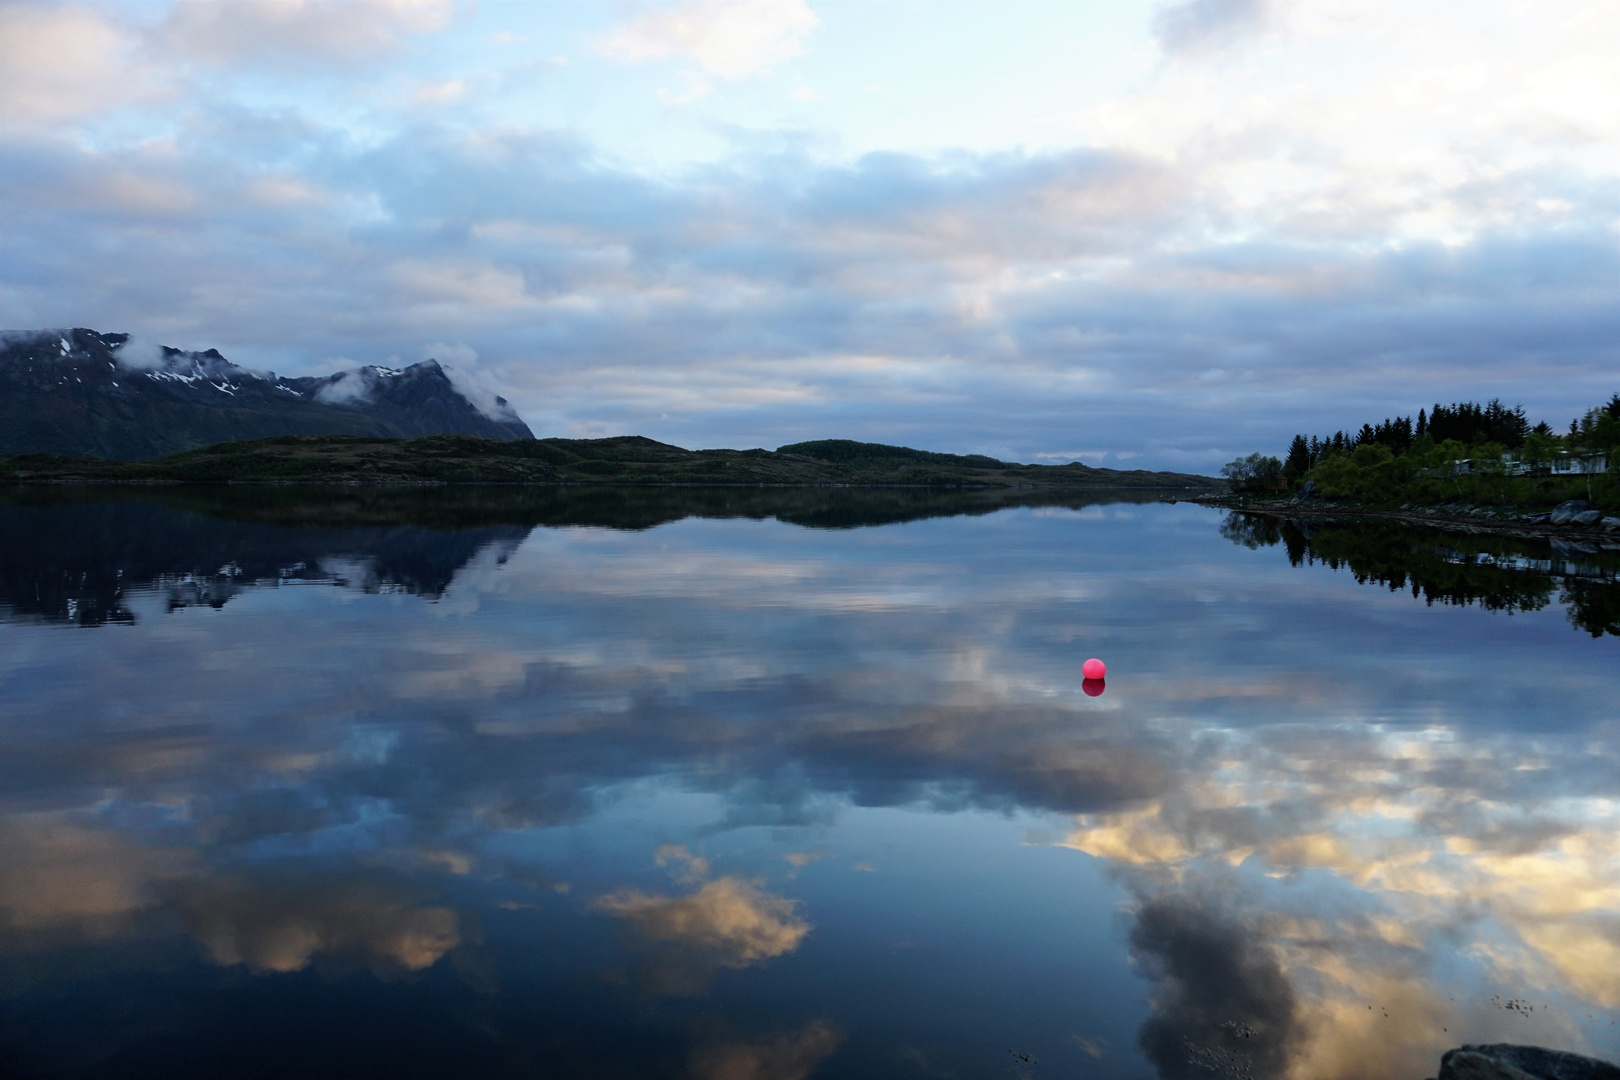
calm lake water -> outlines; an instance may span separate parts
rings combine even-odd
[[[806,1077],[1425,1077],[1461,1042],[1528,1041],[1620,1059],[1620,584],[1620,552],[1398,530],[1280,525],[1187,504],[890,492],[336,492],[0,494],[0,1062],[7,1077],[690,1077],[699,1080],[795,1080]],[[1087,693],[1079,665],[1094,654],[1110,665],[1104,693]]]

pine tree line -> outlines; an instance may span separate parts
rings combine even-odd
[[[1551,436],[1551,428],[1544,422],[1531,428],[1522,405],[1510,409],[1495,397],[1484,405],[1471,402],[1433,405],[1431,410],[1420,409],[1415,420],[1409,416],[1388,418],[1376,425],[1364,424],[1354,434],[1341,430],[1328,437],[1295,435],[1283,466],[1289,476],[1301,476],[1327,455],[1347,455],[1364,445],[1381,445],[1399,457],[1426,435],[1433,445],[1452,440],[1467,446],[1493,442],[1508,450],[1520,448],[1532,432]],[[1620,420],[1620,393],[1603,410],[1612,410],[1615,419]],[[1581,421],[1574,421],[1570,430],[1574,435]]]
[[[1620,453],[1620,393],[1572,421],[1567,435],[1557,433],[1546,423],[1530,424],[1522,406],[1509,408],[1496,398],[1486,403],[1462,402],[1419,410],[1416,417],[1399,416],[1326,437],[1295,435],[1284,461],[1251,453],[1222,469],[1235,492],[1287,491],[1308,480],[1322,498],[1434,504],[1446,499],[1481,502],[1499,506],[1551,505],[1562,499],[1582,497],[1603,509],[1620,511],[1620,468],[1607,469],[1595,453]]]

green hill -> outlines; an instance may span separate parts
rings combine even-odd
[[[1180,473],[1100,469],[1077,463],[1050,466],[1009,463],[978,455],[959,456],[840,439],[792,444],[776,450],[687,449],[636,436],[589,440],[553,439],[507,441],[456,435],[436,435],[412,440],[333,436],[290,436],[219,444],[142,463],[41,455],[0,458],[0,483],[473,483],[562,484],[976,487],[981,488],[1134,488],[1220,490],[1226,485],[1214,478]]]

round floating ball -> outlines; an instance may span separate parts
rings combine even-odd
[[[1088,696],[1094,697],[1099,696],[1103,693],[1106,687],[1105,679],[1085,679],[1082,683],[1083,692]]]
[[[1096,658],[1092,658],[1085,661],[1082,667],[1082,674],[1085,679],[1095,679],[1100,680],[1106,677],[1106,667],[1103,661]]]

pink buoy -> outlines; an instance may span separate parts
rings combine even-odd
[[[1106,690],[1106,681],[1103,679],[1083,679],[1082,684],[1083,692],[1088,696],[1094,697],[1099,696]]]
[[[1092,658],[1085,661],[1082,666],[1082,674],[1085,679],[1093,679],[1100,680],[1106,677],[1106,665],[1100,659]]]

